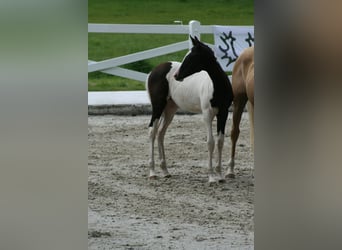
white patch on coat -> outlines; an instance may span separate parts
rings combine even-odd
[[[183,79],[183,81],[177,81],[174,76],[180,67],[181,63],[177,62],[172,62],[171,70],[166,77],[169,83],[169,94],[180,109],[196,113],[201,113],[205,110],[212,109],[214,113],[217,113],[217,109],[210,106],[210,101],[213,97],[214,88],[213,83],[209,75],[206,71],[201,71],[193,74]]]

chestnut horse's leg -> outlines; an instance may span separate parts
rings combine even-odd
[[[248,102],[247,107],[249,115],[250,131],[250,140],[251,150],[253,154],[254,152],[254,104],[249,101]],[[251,171],[251,175],[254,176],[254,171],[253,173],[254,168],[252,168]]]
[[[231,133],[231,140],[232,144],[231,153],[231,158],[228,165],[229,165],[226,175],[226,177],[231,178],[235,178],[234,168],[235,162],[235,157],[236,143],[238,139],[240,131],[239,126],[241,119],[242,113],[247,101],[248,100],[246,95],[242,94],[241,95],[235,96],[233,102],[233,121]]]
[[[178,108],[174,101],[171,99],[169,99],[163,113],[161,122],[158,131],[158,137],[157,135],[159,154],[160,161],[160,166],[163,172],[163,176],[165,177],[169,177],[171,176],[168,171],[167,169],[165,156],[164,143],[164,138],[166,131],[174,116]]]
[[[249,101],[248,100],[247,107],[249,116],[250,130],[250,143],[252,150],[253,153],[254,151],[254,105]]]

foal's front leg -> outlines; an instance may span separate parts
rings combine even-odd
[[[212,166],[212,158],[215,145],[215,144],[212,131],[212,126],[213,116],[208,113],[203,113],[204,119],[205,124],[207,129],[207,137],[208,155],[208,165],[209,173],[208,171],[209,179],[209,183],[215,182],[217,181],[214,170]]]
[[[228,108],[226,109],[221,109],[217,115],[217,133],[218,131],[217,139],[218,159],[218,164],[216,169],[219,179],[219,181],[223,182],[226,180],[225,179],[222,173],[222,153],[224,142],[224,138],[226,122],[228,117]]]
[[[218,160],[217,164],[216,171],[218,175],[220,183],[225,181],[225,178],[222,173],[222,154],[224,142],[224,134],[223,134],[220,132],[219,131],[217,138],[217,142],[218,156]]]

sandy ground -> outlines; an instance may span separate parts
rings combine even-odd
[[[165,147],[168,166],[172,177],[167,179],[161,177],[153,181],[148,179],[148,130],[149,116],[88,116],[89,161],[88,196],[89,203],[88,214],[88,249],[253,249],[254,233],[254,210],[253,206],[254,196],[253,160],[249,143],[249,126],[247,113],[245,113],[241,123],[241,132],[237,147],[236,164],[236,179],[209,185],[207,173],[207,157],[206,134],[201,115],[176,115],[166,134]],[[230,145],[229,133],[231,125],[232,112],[230,112],[226,132],[223,164],[225,172],[228,165]],[[161,174],[160,165],[156,165],[157,173]]]

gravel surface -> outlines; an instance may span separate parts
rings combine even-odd
[[[253,159],[250,144],[248,114],[244,113],[240,127],[241,131],[237,146],[236,161],[236,179],[229,179],[224,183],[208,184],[206,132],[201,115],[176,115],[165,136],[165,150],[169,171],[172,177],[148,180],[148,124],[151,116],[88,116],[88,127],[89,158],[88,163],[89,176],[88,181],[88,249],[254,249],[254,231],[254,196]],[[223,163],[224,171],[227,170],[231,144],[229,136],[232,114],[230,112],[226,130]],[[156,172],[161,175],[160,168],[156,160]]]

